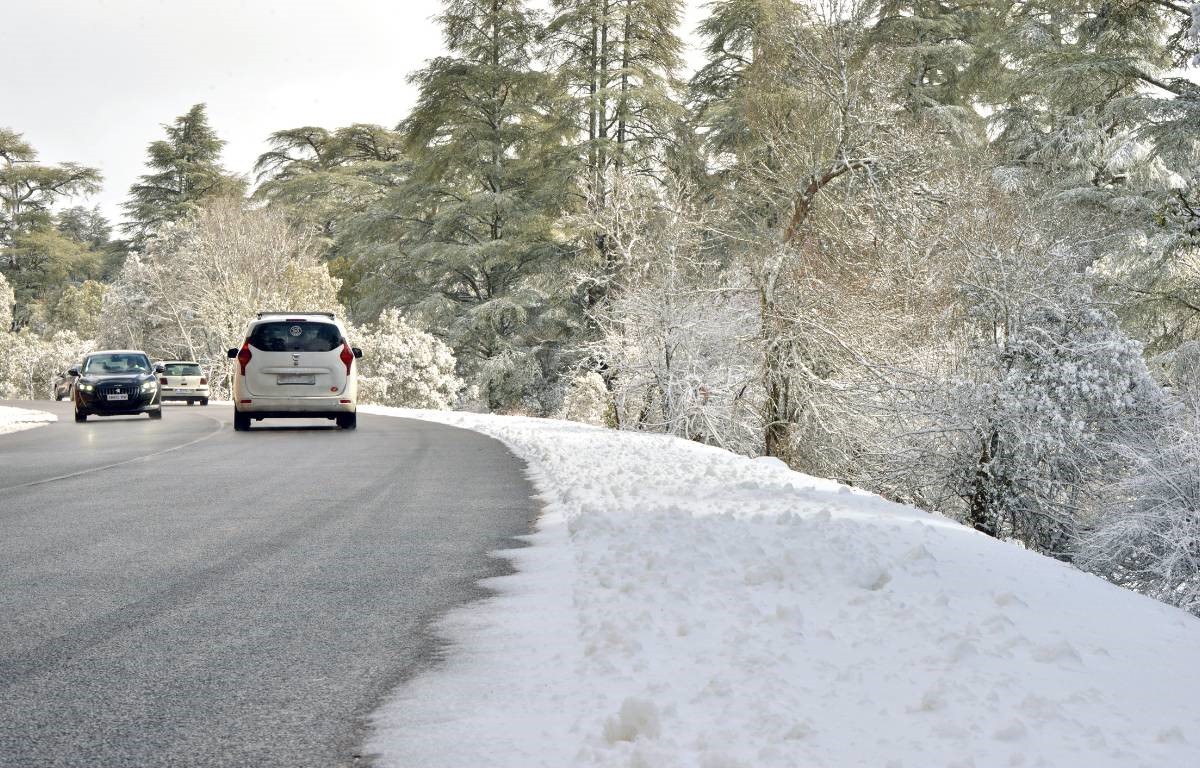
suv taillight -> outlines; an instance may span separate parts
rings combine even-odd
[[[344,341],[341,353],[340,353],[339,357],[345,366],[347,376],[349,376],[351,371],[351,367],[354,360],[354,355],[347,341]]]
[[[242,376],[246,376],[246,366],[251,359],[252,355],[248,342],[244,342],[237,356],[240,367],[240,372]]]

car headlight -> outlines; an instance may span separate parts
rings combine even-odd
[[[157,382],[154,378],[146,381],[142,385],[142,391],[150,391],[157,387]]]
[[[95,388],[93,384],[83,383],[78,386],[81,391],[89,392],[93,391]]]

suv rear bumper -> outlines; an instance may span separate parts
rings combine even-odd
[[[183,388],[185,387],[173,388],[163,387],[161,390],[161,399],[164,401],[206,399],[210,397],[210,389],[207,387]]]
[[[296,398],[264,397],[262,398],[245,398],[251,402],[235,401],[235,411],[257,418],[304,418],[329,416],[356,412],[356,402],[341,402],[347,398],[335,397],[308,397]]]

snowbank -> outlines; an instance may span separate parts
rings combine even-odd
[[[539,765],[728,768],[999,766],[1177,767],[1200,766],[1200,621],[1051,560],[982,536],[951,521],[790,470],[775,460],[751,460],[685,441],[536,419],[362,408],[472,428],[499,438],[525,459],[546,507],[531,546],[506,552],[519,573],[491,581],[496,598],[449,616],[441,628],[455,644],[441,668],[409,683],[377,713],[370,746],[385,766],[532,768]]]
[[[57,420],[57,416],[48,412],[5,406],[0,406],[0,434],[15,432],[38,427]]]

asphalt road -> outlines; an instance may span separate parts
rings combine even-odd
[[[365,717],[398,682],[436,662],[441,646],[428,630],[429,622],[450,608],[481,596],[476,581],[503,571],[502,563],[485,555],[529,530],[536,512],[522,464],[496,442],[475,433],[418,421],[361,415],[356,432],[338,431],[323,421],[262,421],[248,433],[233,432],[230,406],[168,406],[160,422],[139,415],[74,423],[67,403],[1,403],[56,412],[58,423],[0,437],[0,766],[118,768],[125,766],[359,766],[371,763],[360,751]]]

